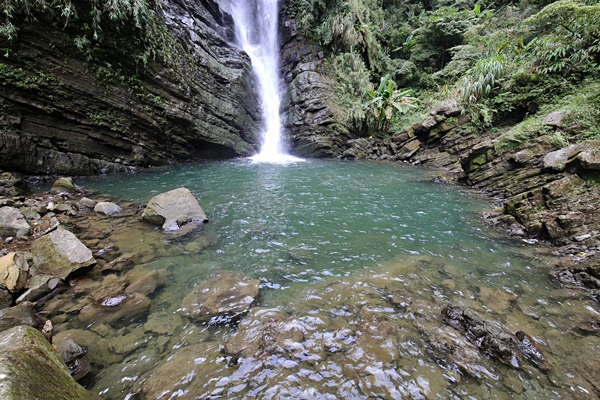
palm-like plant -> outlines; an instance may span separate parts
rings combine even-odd
[[[396,89],[396,83],[391,79],[390,75],[386,75],[381,78],[380,84],[376,91],[366,89],[369,100],[365,103],[365,107],[372,110],[374,118],[374,122],[373,127],[376,132],[388,132],[395,121],[397,121],[399,115],[404,114],[410,109],[416,107],[417,98],[410,96],[412,90],[408,89],[402,90]]]

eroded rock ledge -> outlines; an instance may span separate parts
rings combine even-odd
[[[145,166],[195,158],[220,158],[251,154],[257,141],[260,116],[248,57],[229,44],[233,38],[231,18],[220,10],[216,2],[207,0],[191,3],[175,0],[162,3],[161,18],[175,39],[173,44],[174,58],[169,66],[151,61],[136,85],[125,84],[116,77],[103,76],[102,71],[84,61],[84,56],[74,47],[74,34],[41,21],[21,25],[17,45],[11,57],[3,58],[0,66],[0,168],[31,173],[77,174],[82,175],[126,171],[135,166]]]

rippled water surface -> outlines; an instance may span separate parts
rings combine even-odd
[[[259,164],[239,160],[193,164],[139,174],[88,179],[77,183],[117,197],[122,202],[146,202],[156,194],[182,186],[192,190],[211,221],[199,232],[176,240],[140,223],[114,227],[114,242],[122,250],[143,254],[139,271],[167,270],[166,286],[153,293],[150,315],[132,325],[108,329],[86,326],[119,348],[118,341],[135,343],[116,355],[107,351],[93,379],[88,382],[89,389],[107,398],[248,398],[315,399],[356,398],[596,398],[594,378],[599,358],[584,355],[598,352],[598,337],[584,326],[599,317],[596,305],[579,292],[556,287],[546,274],[547,265],[533,259],[529,245],[499,238],[477,218],[486,205],[475,195],[455,187],[431,183],[431,174],[426,170],[388,164],[315,160],[285,165]],[[255,309],[244,318],[260,328],[249,332],[247,337],[270,337],[259,343],[255,354],[229,355],[222,348],[236,334],[237,326],[202,326],[178,315],[182,298],[195,286],[220,270],[240,271],[261,281],[261,295]],[[499,322],[509,332],[526,331],[555,363],[549,373],[530,365],[512,369],[474,348],[459,352],[469,341],[441,320],[440,310],[451,302],[474,310],[490,320]],[[81,329],[74,320],[58,329]],[[150,328],[150,321],[167,326],[164,330]]]

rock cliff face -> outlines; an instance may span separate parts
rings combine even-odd
[[[292,151],[302,156],[321,157],[336,156],[350,136],[348,129],[340,123],[341,119],[339,113],[343,112],[336,104],[332,94],[332,84],[323,72],[323,52],[316,46],[310,44],[297,33],[295,20],[286,10],[284,5],[280,21],[280,35],[282,44],[281,67],[282,73],[286,86],[282,101],[282,119],[285,132],[290,137]]]
[[[22,24],[14,55],[0,61],[0,168],[32,173],[88,174],[125,171],[132,167],[162,164],[175,160],[229,157],[252,154],[258,141],[260,118],[249,59],[246,55],[230,45],[233,34],[231,18],[220,10],[217,3],[212,0],[202,0],[192,3],[181,0],[164,0],[160,17],[174,37],[173,58],[170,64],[151,62],[135,83],[125,82],[117,74],[110,76],[110,69],[89,65],[75,47],[73,35],[44,22]]]

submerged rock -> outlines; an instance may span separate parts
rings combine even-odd
[[[277,309],[255,308],[241,321],[235,334],[229,338],[225,344],[223,350],[227,354],[248,357],[259,357],[261,354],[266,355],[282,352],[288,352],[294,350],[294,344],[304,340],[304,334],[299,328],[296,320],[289,315]]]
[[[88,353],[83,348],[71,339],[67,339],[54,344],[54,346],[69,369],[71,376],[77,381],[79,380],[91,372],[90,360],[86,353]]]
[[[21,237],[29,235],[31,232],[31,228],[22,213],[17,208],[6,206],[0,208],[0,237],[14,236]]]
[[[92,266],[96,263],[90,250],[72,233],[63,229],[58,229],[33,241],[31,252],[32,251],[35,267],[41,272],[47,274],[56,276],[64,279],[70,274],[80,269]]]
[[[504,364],[516,368],[524,368],[526,359],[543,371],[548,371],[553,367],[552,363],[539,346],[531,337],[524,332],[519,331],[514,335],[508,332],[498,322],[485,320],[481,315],[474,311],[457,305],[449,304],[442,309],[442,317],[448,324],[461,332],[475,345]]]
[[[106,324],[115,326],[134,322],[139,320],[148,313],[151,304],[151,300],[142,294],[138,293],[130,294],[118,294],[105,297],[98,301],[83,307],[79,315],[79,321],[84,324]]]
[[[39,332],[30,327],[20,326],[0,333],[0,373],[2,380],[0,387],[0,397],[4,399],[67,399],[71,400],[90,399],[91,397],[83,387],[76,383],[71,376],[67,367],[59,355]]]
[[[243,313],[247,311],[254,302],[259,293],[260,281],[240,273],[229,271],[223,271],[215,274],[208,280],[195,287],[192,292],[183,299],[181,306],[181,313],[191,319],[199,322],[226,323]]]
[[[208,222],[206,215],[196,199],[188,189],[184,188],[179,188],[155,196],[150,200],[142,215],[142,219],[153,224],[160,225],[164,231],[177,231],[186,224],[195,223],[204,223]]]

